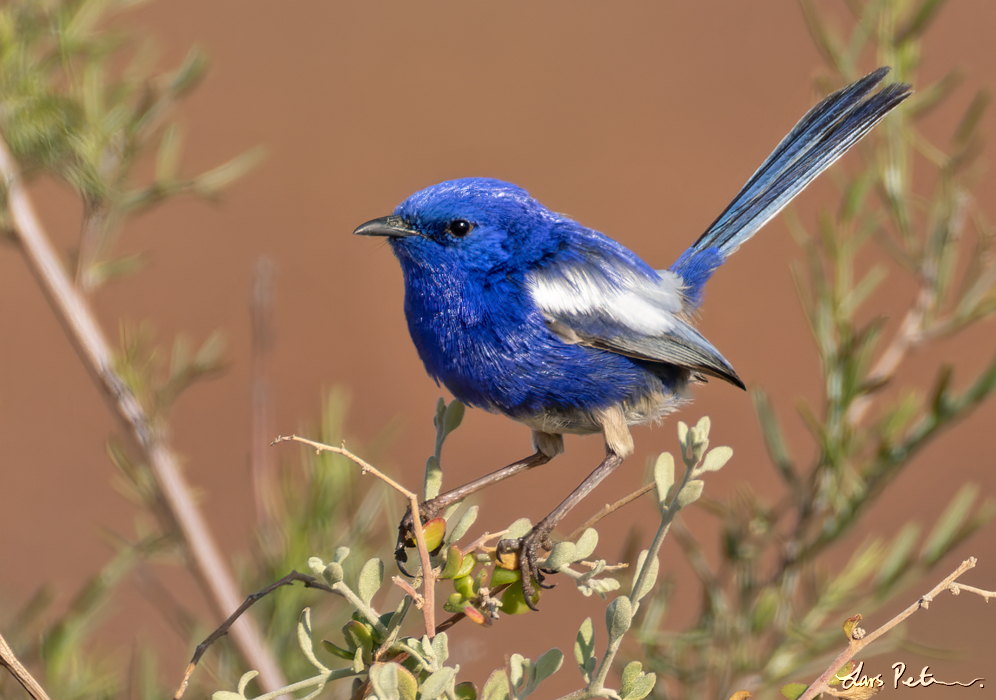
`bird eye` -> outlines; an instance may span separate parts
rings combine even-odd
[[[473,228],[473,224],[468,221],[461,219],[458,219],[451,221],[447,227],[447,231],[452,235],[458,237],[463,237],[470,233]]]

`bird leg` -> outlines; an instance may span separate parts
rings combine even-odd
[[[553,586],[543,584],[545,577],[537,563],[541,550],[551,550],[553,545],[549,535],[565,515],[584,498],[606,477],[622,463],[624,457],[610,452],[600,464],[562,503],[521,538],[500,541],[497,546],[498,556],[510,553],[518,553],[518,564],[526,603],[531,609],[536,610],[533,600],[535,590],[532,583],[534,579],[541,588],[549,588]]]
[[[537,562],[541,550],[551,551],[553,544],[549,535],[567,513],[589,494],[592,490],[621,464],[624,459],[634,452],[634,444],[621,406],[612,406],[594,414],[601,424],[606,446],[606,457],[559,506],[537,524],[525,536],[511,540],[500,540],[497,546],[497,557],[513,552],[518,553],[518,563],[525,601],[531,610],[536,610],[533,600],[535,593],[533,579],[542,588],[552,588],[543,584],[545,577]]]
[[[419,509],[420,523],[425,523],[435,518],[449,506],[462,500],[468,496],[493,484],[546,463],[564,449],[561,435],[533,432],[533,443],[537,450],[533,455],[502,468],[460,487],[439,495],[420,504]],[[406,576],[411,576],[403,565],[407,560],[406,547],[415,547],[414,524],[410,507],[399,525],[399,534],[395,551],[395,558],[399,568]]]

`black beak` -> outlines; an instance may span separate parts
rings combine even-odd
[[[392,215],[375,219],[367,222],[355,229],[353,233],[356,235],[375,236],[384,236],[394,238],[399,238],[418,235],[418,232],[412,228],[400,217]]]

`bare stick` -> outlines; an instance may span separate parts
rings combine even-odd
[[[879,628],[867,635],[855,625],[849,636],[848,646],[835,660],[831,666],[800,696],[798,700],[811,700],[823,692],[832,692],[828,683],[834,679],[841,668],[864,648],[919,610],[928,608],[931,602],[943,591],[950,590],[955,596],[962,591],[975,593],[981,596],[987,601],[996,596],[996,591],[987,591],[956,583],[957,578],[977,564],[976,558],[972,557],[966,560],[952,573],[925,595]],[[856,621],[861,620],[859,615]]]
[[[318,451],[328,451],[345,457],[356,464],[363,474],[369,473],[380,479],[407,498],[412,512],[416,543],[422,569],[423,587],[423,600],[422,611],[427,636],[431,639],[436,635],[434,604],[434,592],[435,576],[432,569],[428,550],[425,543],[422,524],[420,519],[417,496],[412,492],[342,446],[335,447],[294,435],[280,436],[273,440],[273,444],[286,441],[298,442],[312,447]]]
[[[584,533],[588,528],[592,527],[603,518],[607,516],[655,488],[655,483],[651,482],[641,487],[628,495],[611,504],[606,505],[587,521],[571,533],[567,538],[568,541],[574,541]]]
[[[185,543],[196,576],[219,617],[237,606],[241,596],[227,563],[215,541],[186,484],[167,438],[162,432],[154,429],[139,401],[114,368],[114,356],[85,297],[75,288],[51,246],[24,187],[17,167],[4,142],[0,138],[0,174],[6,186],[6,199],[15,237],[22,249],[25,259],[86,368],[123,425],[143,453],[170,514]],[[247,665],[258,670],[262,687],[272,690],[287,684],[251,619],[246,617],[232,631],[234,643]]]
[[[298,582],[303,583],[306,588],[315,588],[329,592],[336,592],[332,587],[312,576],[293,570],[291,573],[255,593],[249,595],[245,600],[223,623],[197,646],[185,672],[181,683],[174,696],[174,700],[180,700],[188,685],[190,677],[200,659],[210,646],[216,641],[227,634],[232,626],[246,610],[259,600],[278,588]]]
[[[34,700],[49,700],[49,697],[43,688],[17,658],[4,638],[0,634],[0,665],[8,669],[14,677],[22,686]]]

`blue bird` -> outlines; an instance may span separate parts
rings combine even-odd
[[[745,388],[731,365],[692,324],[707,280],[724,261],[913,91],[907,84],[893,84],[873,93],[890,69],[883,67],[821,101],[792,129],[712,225],[667,270],[656,270],[617,241],[546,208],[519,186],[493,179],[467,178],[441,183],[411,195],[390,215],[364,223],[353,233],[386,237],[402,268],[405,288],[404,307],[410,334],[427,372],[463,403],[507,416],[531,427],[535,454],[425,503],[419,508],[423,522],[481,488],[549,461],[563,451],[563,434],[603,434],[607,457],[558,507],[522,538],[499,542],[499,552],[516,552],[527,602],[533,607],[533,579],[542,586],[544,577],[537,565],[541,550],[551,547],[549,534],[567,512],[634,451],[629,425],[657,422],[687,399],[689,386],[712,376]],[[396,557],[402,563],[413,531],[410,512],[401,526]]]

